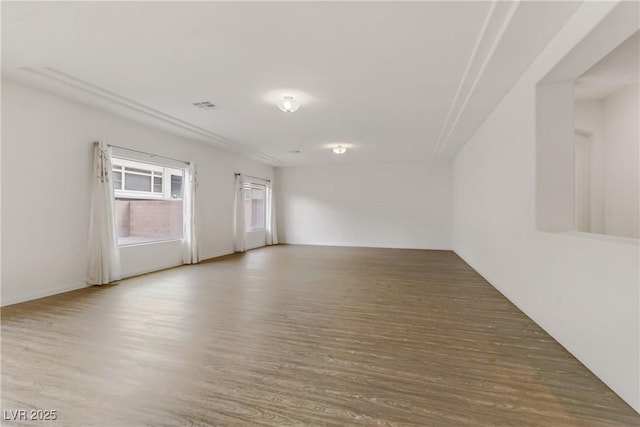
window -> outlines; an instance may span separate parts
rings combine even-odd
[[[160,165],[113,157],[113,180],[115,201],[117,233],[119,246],[165,240],[178,240],[183,238],[183,206],[182,199],[184,170],[167,167]]]
[[[245,183],[245,218],[246,230],[249,231],[261,230],[265,229],[265,197],[266,189],[265,185],[251,182]]]

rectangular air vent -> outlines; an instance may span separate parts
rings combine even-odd
[[[197,102],[193,103],[193,105],[201,109],[212,109],[216,107],[215,104],[212,103],[208,101],[205,101],[201,102]]]

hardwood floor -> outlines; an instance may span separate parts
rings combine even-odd
[[[296,246],[277,246],[130,279],[113,286],[91,288],[2,308],[2,408],[5,419],[8,410],[31,409],[57,410],[56,422],[3,420],[2,425],[109,426],[309,425],[506,426],[639,426],[640,417],[571,355],[502,296],[452,252]]]

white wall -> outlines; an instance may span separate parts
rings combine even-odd
[[[246,233],[246,246],[247,250],[248,250],[264,246],[266,245],[266,230],[256,230],[254,231],[250,231]]]
[[[454,222],[453,245],[455,251],[499,290],[578,358],[635,409],[640,409],[639,373],[639,282],[639,252],[637,240],[575,233],[551,233],[536,231],[536,145],[535,88],[540,79],[607,14],[612,6],[602,3],[585,3],[534,63],[457,156],[454,162]]]
[[[343,164],[327,166],[287,168],[277,168],[278,229],[280,241],[285,243],[349,246],[435,249],[451,249],[452,207],[452,167],[451,162],[425,161],[421,162],[399,162],[360,164]]]
[[[204,144],[164,133],[10,81],[2,80],[2,283],[2,305],[8,304],[82,287],[85,273],[90,200],[90,170],[92,159],[92,141],[102,139],[109,143],[185,160],[195,160],[199,178],[198,234],[200,258],[204,259],[231,253],[233,248],[232,226],[233,222],[234,172],[238,171],[269,179],[273,177],[274,168]],[[179,241],[147,245],[126,247],[121,249],[123,271],[126,276],[182,264]]]
[[[605,230],[606,234],[636,238],[640,237],[639,229],[640,179],[640,118],[638,85],[632,85],[619,90],[604,100],[604,112],[605,184]]]
[[[588,143],[590,150],[590,209],[589,213],[590,225],[585,231],[624,237],[638,238],[640,221],[639,212],[640,198],[640,139],[638,117],[640,117],[638,85],[630,85],[620,89],[602,100],[594,100],[578,102],[575,109],[575,128],[589,133]]]
[[[582,231],[600,234],[605,234],[604,203],[604,144],[603,140],[604,136],[603,110],[601,101],[595,100],[590,101],[585,101],[577,102],[575,106],[575,128],[580,131],[588,134],[589,156],[590,160],[589,169],[589,203],[590,207],[589,218],[589,227]]]

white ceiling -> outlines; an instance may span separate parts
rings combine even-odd
[[[467,2],[52,2],[34,3],[2,2],[2,75],[170,132],[249,155],[277,166],[347,161],[360,162],[452,157],[483,121],[527,67],[578,7],[580,2]],[[284,114],[275,105],[279,96],[292,93],[303,103],[298,113]],[[327,147],[340,143],[352,148],[338,159]],[[218,106],[212,110],[197,109],[191,103],[209,100]]]
[[[606,98],[616,91],[626,86],[639,84],[640,76],[640,32],[636,32],[616,48],[589,69],[575,81],[575,101],[600,100]]]

